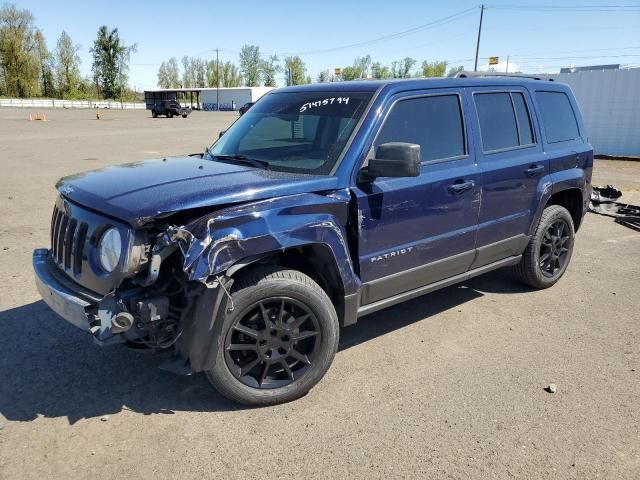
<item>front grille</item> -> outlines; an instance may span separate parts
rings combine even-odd
[[[56,205],[53,212],[51,226],[51,236],[52,256],[59,267],[74,275],[80,275],[82,272],[84,249],[87,237],[88,224],[71,217]]]

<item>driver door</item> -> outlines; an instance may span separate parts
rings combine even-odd
[[[373,142],[373,153],[380,144],[391,142],[406,142],[420,145],[422,162],[419,176],[403,178],[379,177],[371,182],[359,184],[354,190],[358,204],[359,247],[358,252],[361,277],[364,284],[361,305],[369,304],[466,272],[474,260],[476,235],[480,200],[480,174],[464,123],[465,101],[459,90],[442,89],[419,94],[414,91],[394,98],[388,113]]]

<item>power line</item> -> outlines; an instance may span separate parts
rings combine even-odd
[[[548,61],[569,60],[592,59],[610,59],[619,58],[640,57],[640,54],[626,54],[622,55],[594,56],[580,56],[558,57],[549,57],[529,58],[522,61],[518,61],[519,64],[536,63],[539,61]]]
[[[467,15],[475,11],[477,7],[473,7],[453,14],[413,28],[374,39],[346,45],[324,49],[286,54],[281,54],[287,56],[292,55],[296,55],[300,56],[327,53],[348,49],[366,46],[400,38],[437,26],[443,25],[450,22]]]
[[[578,13],[583,12],[603,12],[640,11],[640,5],[564,5],[527,5],[505,4],[490,4],[488,7],[501,10],[516,10],[539,11],[544,11],[557,12],[561,13],[566,12]]]
[[[631,46],[627,47],[612,47],[597,49],[586,49],[563,51],[555,51],[551,53],[545,52],[541,53],[512,54],[509,56],[521,58],[528,57],[534,57],[538,55],[546,55],[550,54],[554,55],[559,54],[567,54],[576,53],[591,52],[621,50],[640,49],[640,46]]]

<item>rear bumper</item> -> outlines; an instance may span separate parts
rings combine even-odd
[[[77,292],[71,289],[69,285],[61,279],[54,269],[57,268],[50,258],[49,250],[45,249],[38,249],[33,252],[33,264],[36,286],[42,298],[49,307],[68,322],[77,327],[88,332],[90,331],[90,318],[87,310],[95,306],[87,297],[79,296]]]

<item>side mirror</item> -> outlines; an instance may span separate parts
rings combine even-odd
[[[226,132],[226,130],[222,130],[224,131],[220,131],[219,134],[219,138],[221,138]]]
[[[389,142],[378,146],[375,153],[375,158],[369,160],[368,166],[361,170],[360,175],[362,181],[371,181],[377,177],[415,177],[420,175],[421,156],[420,145],[416,144],[400,142]]]

